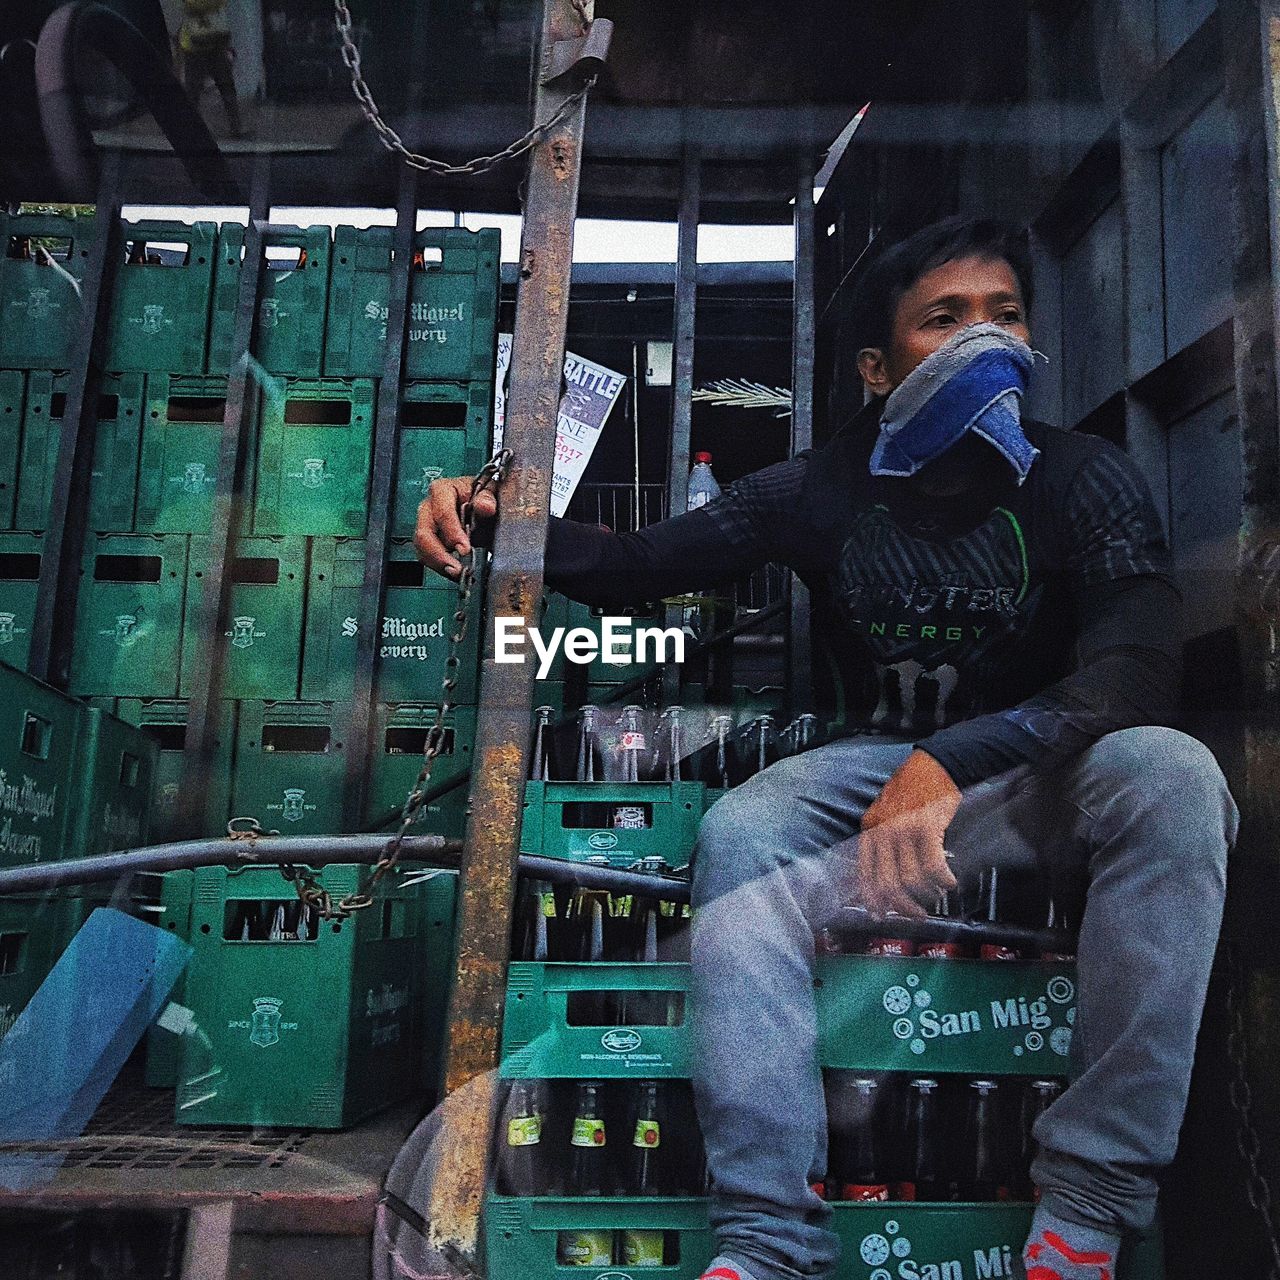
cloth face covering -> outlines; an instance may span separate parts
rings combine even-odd
[[[1030,347],[998,324],[984,323],[967,327],[919,364],[887,398],[880,423],[880,433],[869,463],[873,476],[910,477],[971,432],[990,442],[1011,465],[1021,485],[1038,453],[1021,430],[1020,403],[1034,359]]]

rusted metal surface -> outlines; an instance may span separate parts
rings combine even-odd
[[[682,160],[674,305],[674,325],[671,430],[668,452],[668,511],[673,515],[687,510],[690,465],[692,404],[698,275],[697,268],[697,244],[701,205],[702,162],[698,144],[687,136]],[[680,670],[675,664],[667,664],[663,673],[664,700],[669,704],[677,703],[680,695]],[[682,606],[667,606],[665,621],[667,627],[680,627],[683,615]],[[691,130],[691,122],[685,119],[686,132]]]
[[[532,665],[495,663],[483,664],[471,804],[462,866],[457,972],[450,1000],[444,1072],[445,1091],[452,1094],[470,1085],[449,1126],[450,1171],[437,1179],[428,1212],[432,1242],[441,1251],[473,1256],[477,1241],[489,1133],[488,1076],[497,1066],[534,679]],[[531,154],[521,249],[505,445],[515,456],[498,496],[499,512],[488,591],[489,615],[517,616],[532,626],[540,603],[557,419],[561,388],[585,106],[582,101]],[[545,0],[541,65],[545,66],[554,42],[580,37],[581,19],[570,0]],[[573,78],[560,78],[554,86],[538,83],[535,120],[550,119],[575,89]]]
[[[80,286],[81,313],[73,349],[47,529],[44,538],[27,669],[34,675],[60,687],[66,686],[70,667],[72,627],[76,615],[82,557],[88,518],[90,476],[97,428],[102,346],[113,286],[121,255],[119,214],[122,159],[118,152],[108,152],[103,162],[96,207],[94,244]]]

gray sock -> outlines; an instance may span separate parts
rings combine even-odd
[[[1058,1217],[1042,1204],[1036,1209],[1023,1257],[1027,1280],[1115,1280],[1117,1258],[1120,1242],[1119,1234],[1100,1227],[1084,1226]]]

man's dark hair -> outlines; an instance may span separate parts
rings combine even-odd
[[[857,351],[867,347],[885,349],[889,345],[895,311],[901,297],[924,275],[944,264],[965,257],[1006,260],[1017,279],[1025,307],[1030,311],[1033,290],[1032,271],[1025,230],[998,219],[954,216],[921,228],[878,254],[864,270],[854,290],[852,337]]]

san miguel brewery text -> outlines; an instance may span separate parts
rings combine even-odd
[[[597,659],[609,665],[620,665],[673,662],[684,663],[686,635],[681,628],[635,627],[627,617],[601,617],[599,634],[587,627],[571,628],[555,627],[548,641],[537,628],[527,627],[520,617],[495,617],[494,622],[494,661],[503,665],[525,662],[524,644],[527,638],[538,658],[537,679],[546,679],[558,653],[562,647],[566,660],[578,665],[588,665]]]
[[[11,783],[5,770],[0,770],[0,814],[4,815],[0,825],[0,856],[8,860],[35,862],[42,860],[42,837],[33,833],[19,833],[14,831],[14,816],[31,818],[37,821],[53,817],[56,806],[57,786],[47,791],[41,791],[34,780],[24,775],[20,783]]]
[[[1025,1027],[1042,1030],[1053,1026],[1053,1020],[1048,1011],[1048,1003],[1043,997],[1028,1001],[1023,996],[1002,1001],[992,1000],[990,1006],[992,1028],[998,1030]],[[919,1013],[920,1035],[926,1039],[982,1032],[984,1028],[980,1012],[976,1010],[943,1013],[932,1009],[924,1009]]]
[[[394,617],[383,617],[381,634],[383,641],[393,641],[399,643],[384,643],[380,650],[380,658],[410,658],[425,662],[431,654],[426,644],[413,642],[446,638],[445,619],[441,617],[432,622],[413,622],[406,619]],[[346,638],[355,637],[359,628],[358,620],[353,616],[348,616],[342,622],[342,635]]]
[[[442,345],[448,343],[449,329],[434,326],[465,323],[466,302],[449,307],[441,307],[420,303],[412,303],[410,310],[411,325],[425,327],[409,329],[409,342],[434,342]],[[365,305],[365,315],[367,319],[376,321],[384,326],[383,337],[389,312],[387,308],[372,300]]]
[[[969,1280],[969,1273],[959,1259],[947,1260],[936,1263],[922,1262],[907,1258],[897,1264],[896,1273],[898,1280]],[[1014,1277],[1012,1251],[1008,1245],[973,1251],[974,1267],[972,1274],[975,1280],[1002,1280]]]

